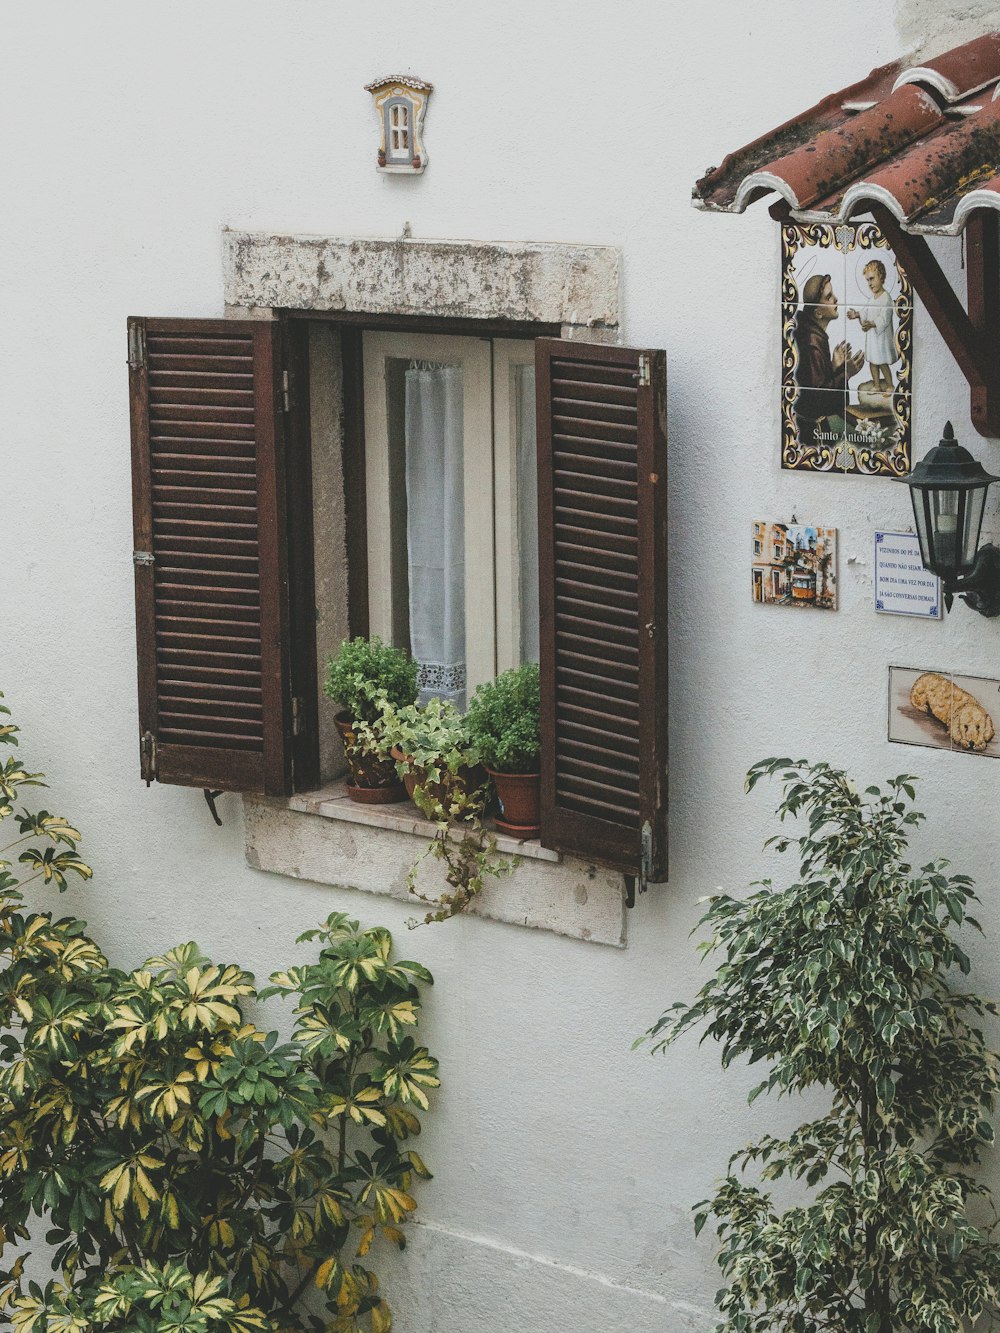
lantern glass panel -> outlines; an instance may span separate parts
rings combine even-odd
[[[950,489],[933,489],[929,493],[931,507],[932,543],[935,564],[943,574],[952,574],[958,570],[959,491]]]
[[[987,487],[972,488],[964,493],[964,510],[960,531],[960,546],[959,550],[962,572],[971,571],[976,561],[978,550],[980,531],[983,518]]]
[[[936,570],[937,562],[931,543],[933,527],[930,500],[930,494],[927,490],[914,488],[911,492],[911,496],[922,561],[926,568]]]

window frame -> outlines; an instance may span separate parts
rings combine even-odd
[[[364,383],[366,499],[367,512],[369,631],[392,643],[396,609],[393,604],[392,561],[388,527],[372,523],[373,510],[385,512],[389,501],[391,465],[385,365],[390,360],[423,360],[461,366],[463,373],[463,456],[465,532],[465,650],[467,693],[495,675],[496,657],[495,634],[496,621],[493,471],[492,369],[490,343],[479,338],[363,330],[362,343]],[[478,590],[487,576],[495,595],[485,599]]]

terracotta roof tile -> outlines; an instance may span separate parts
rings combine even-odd
[[[793,219],[840,222],[878,202],[888,208],[908,231],[952,235],[961,229],[974,208],[1000,208],[1000,34],[994,31],[913,68],[901,62],[876,68],[866,79],[827,97],[810,110],[729,156],[695,185],[694,202],[709,210],[740,212],[761,196],[774,192],[787,200]]]

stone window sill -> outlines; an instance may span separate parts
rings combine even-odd
[[[409,869],[435,834],[435,827],[408,802],[372,807],[351,801],[342,782],[334,782],[321,789],[280,800],[245,796],[246,858],[252,867],[310,881],[394,897],[412,903],[417,920],[429,907],[410,893],[405,880]],[[506,855],[519,855],[521,863],[510,878],[489,883],[468,910],[473,915],[617,947],[625,947],[625,911],[621,874],[551,851],[539,843],[498,835],[498,849]],[[420,868],[418,884],[426,892],[435,893],[441,864],[428,856]]]
[[[327,818],[405,833],[428,840],[432,839],[436,831],[435,825],[418,811],[410,801],[379,805],[368,805],[352,801],[343,781],[336,781],[319,790],[294,795],[287,800],[288,808]],[[556,851],[543,847],[538,840],[519,840],[503,834],[497,834],[498,849],[506,855],[513,855],[559,864],[563,861],[561,855]]]

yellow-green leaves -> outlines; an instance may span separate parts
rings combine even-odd
[[[414,1109],[429,1106],[426,1090],[437,1086],[436,1062],[412,1040],[420,1010],[418,985],[431,977],[419,964],[393,961],[390,933],[335,914],[319,929],[319,958],[276,974],[271,989],[258,996],[252,976],[236,964],[215,964],[191,942],[175,946],[129,974],[111,966],[80,920],[55,918],[43,908],[72,875],[87,881],[92,873],[76,852],[80,831],[60,815],[13,811],[42,776],[11,760],[0,769],[0,822],[15,817],[21,834],[0,842],[0,948],[0,1250],[28,1239],[28,1223],[53,1246],[53,1281],[26,1284],[19,1261],[0,1270],[0,1321],[16,1333],[287,1333],[311,1323],[318,1305],[327,1333],[388,1333],[392,1319],[374,1274],[351,1249],[357,1235],[367,1262],[376,1262],[381,1246],[404,1244],[403,1225],[416,1206],[410,1183],[429,1174],[417,1154],[400,1152],[400,1143],[421,1130]],[[241,1005],[278,993],[294,995],[296,1040],[285,1045],[244,1018]],[[313,1276],[324,1294],[312,1296],[309,1315],[291,1308]],[[3,725],[0,742],[13,743],[15,729]]]

